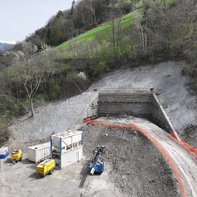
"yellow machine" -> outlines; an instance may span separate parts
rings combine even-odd
[[[20,161],[22,161],[22,157],[23,153],[21,149],[20,149],[13,151],[11,154],[11,158],[14,163]]]
[[[46,160],[38,164],[36,168],[36,172],[39,176],[43,177],[48,174],[52,172],[54,170],[56,163],[55,165],[55,160],[53,159],[46,159]]]

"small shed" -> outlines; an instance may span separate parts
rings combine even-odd
[[[50,148],[50,142],[46,142],[48,143],[39,144],[34,146],[28,147],[28,159],[33,162],[37,163],[45,159],[50,157],[51,153]]]

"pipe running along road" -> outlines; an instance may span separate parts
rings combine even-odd
[[[100,117],[102,118],[95,119],[87,118],[83,120],[88,124],[101,125],[108,127],[115,128],[127,128],[134,129],[141,133],[151,141],[157,148],[162,154],[167,161],[169,165],[173,171],[179,184],[180,192],[183,197],[197,197],[197,161],[195,157],[165,131],[154,124],[144,119],[138,118],[129,117],[125,118],[107,117]]]

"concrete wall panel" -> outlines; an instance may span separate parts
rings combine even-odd
[[[82,159],[83,155],[83,146],[79,146],[81,147],[78,147],[73,150],[71,150],[62,154],[61,157],[61,168],[65,167],[76,162],[77,162]]]
[[[128,91],[124,92],[123,90],[119,91],[120,90],[112,90],[110,91],[100,92],[92,101],[89,106],[89,109],[87,110],[87,114],[86,118],[92,115],[106,116],[111,114],[116,115],[120,115],[125,114],[143,117],[147,118],[157,124],[168,132],[174,130],[171,123],[159,101],[157,97],[154,93],[148,92],[136,92]]]
[[[110,103],[104,102],[106,103],[100,103],[99,101],[98,110],[98,115],[101,114],[117,114],[117,115],[121,114],[125,114],[140,115],[147,114],[151,115],[151,103],[118,103],[112,102],[114,103]]]

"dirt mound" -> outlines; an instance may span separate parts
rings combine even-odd
[[[107,147],[107,151],[104,157],[106,166],[109,171],[109,176],[115,184],[115,186],[119,189],[121,193],[131,196],[174,196],[178,196],[177,190],[177,186],[173,177],[172,178],[172,173],[161,154],[158,151],[145,137],[133,130],[127,129],[118,129],[106,128],[102,126],[84,126],[82,129],[85,135],[84,137],[85,143],[84,147],[84,151],[87,157],[91,157],[91,155],[87,155],[98,145],[104,145]]]

